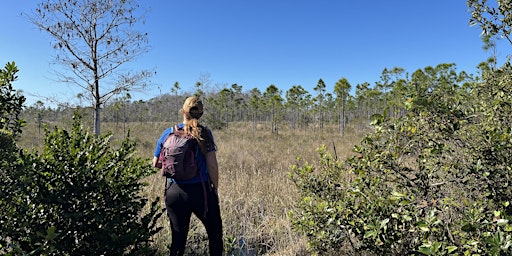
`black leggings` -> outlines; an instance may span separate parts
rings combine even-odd
[[[166,185],[165,198],[167,213],[170,220],[170,224],[172,232],[172,241],[170,251],[170,255],[184,255],[187,237],[189,229],[191,214],[194,213],[203,224],[208,235],[210,255],[222,255],[223,251],[222,224],[218,196],[216,192],[212,190],[208,183],[204,183],[186,184],[182,184],[170,183]],[[205,195],[207,199],[205,204]]]

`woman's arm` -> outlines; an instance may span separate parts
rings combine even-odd
[[[218,164],[215,151],[211,151],[206,154],[206,161],[210,178],[213,185],[215,189],[218,189],[219,175],[218,168]]]
[[[152,162],[152,167],[159,168],[161,168],[161,166],[157,166],[159,158],[158,160],[164,142],[169,135],[169,134],[173,132],[173,128],[171,127],[170,127],[165,130],[164,131],[158,140],[156,144],[155,150],[153,155],[154,155]]]
[[[157,168],[160,168],[158,167],[157,167],[158,157],[154,156],[152,162],[152,167]]]

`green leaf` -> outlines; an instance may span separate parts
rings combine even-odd
[[[509,221],[506,219],[498,219],[496,222],[498,226],[499,224],[499,226],[507,224]]]
[[[51,241],[55,239],[58,235],[55,231],[56,231],[56,227],[55,226],[51,226],[47,231],[47,235],[45,236],[45,240],[47,241]]]
[[[416,225],[421,229],[419,230],[426,232],[430,231],[430,230],[428,226],[425,222],[420,222]]]
[[[412,217],[408,215],[404,215],[402,216],[405,221],[411,221],[412,219]]]
[[[459,248],[456,246],[447,246],[446,249],[447,249],[447,253],[450,254]]]
[[[367,238],[375,238],[377,236],[377,232],[374,230],[369,230],[371,231],[367,231],[364,235],[365,240]]]
[[[469,223],[467,223],[461,227],[462,230],[466,232],[471,232],[476,230],[476,228],[472,225]]]
[[[388,218],[385,219],[380,222],[380,228],[382,228],[386,227],[387,223],[389,223],[390,219]]]
[[[425,255],[432,255],[432,253],[431,244],[423,244],[419,247],[418,252],[419,252]]]

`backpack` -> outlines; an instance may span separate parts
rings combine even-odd
[[[159,162],[161,162],[161,172],[162,176],[169,177],[178,180],[188,180],[197,176],[199,172],[199,169],[194,158],[198,148],[198,142],[194,137],[188,134],[183,130],[178,129],[177,125],[173,128],[173,132],[166,139],[163,144],[159,158]]]

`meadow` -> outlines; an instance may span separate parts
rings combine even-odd
[[[327,125],[321,129],[313,126],[291,130],[287,127],[281,127],[277,136],[270,130],[270,124],[260,123],[254,132],[250,123],[230,123],[228,128],[213,131],[218,149],[217,154],[219,164],[220,178],[219,192],[226,247],[231,254],[243,255],[308,255],[306,237],[294,231],[287,216],[299,199],[295,186],[289,177],[290,166],[296,164],[298,160],[314,164],[318,159],[316,149],[325,144],[328,150],[342,160],[351,155],[353,146],[359,142],[365,132],[370,130],[368,124],[359,122],[348,124],[343,137],[337,130],[335,125]],[[120,142],[129,129],[131,139],[137,142],[136,155],[148,159],[148,165],[152,156],[156,141],[164,129],[170,125],[169,123],[128,123],[124,124],[102,123],[102,133],[113,132],[112,143]],[[23,130],[23,134],[19,140],[21,148],[41,150],[45,133],[34,124],[29,122]],[[187,246],[192,253],[206,252],[207,241],[204,229],[197,219],[193,216]],[[154,238],[154,245],[162,255],[167,254],[171,236],[167,217],[164,213],[157,224],[164,228]],[[150,200],[163,195],[164,180],[156,168],[154,174],[146,178],[148,185],[144,193]],[[67,129],[65,124],[47,124],[48,127],[59,126]],[[162,209],[164,204],[160,198]]]

